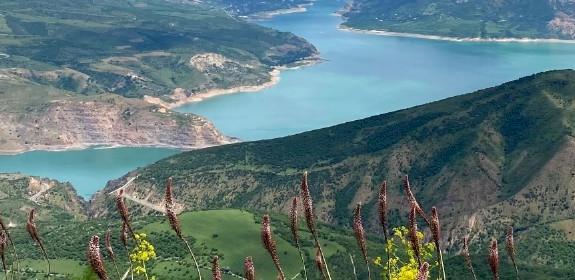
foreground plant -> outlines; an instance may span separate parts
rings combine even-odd
[[[304,257],[303,252],[301,249],[299,238],[299,226],[298,203],[298,198],[294,197],[292,201],[292,204],[289,215],[290,221],[290,228],[292,235],[292,237],[297,248],[299,253],[302,265],[304,274],[304,279],[308,279],[307,275],[307,271]]]
[[[488,262],[492,273],[493,277],[494,280],[499,280],[499,260],[498,247],[497,240],[492,240],[491,244],[489,248]]]
[[[509,225],[506,235],[506,250],[508,255],[511,260],[515,270],[516,278],[518,280],[519,280],[519,276],[518,267],[516,261],[516,252],[514,238],[513,231],[513,227]]]
[[[154,277],[150,278],[146,265],[147,262],[151,260],[156,258],[155,247],[146,239],[147,235],[144,233],[136,233],[134,237],[137,244],[130,255],[131,262],[135,263],[134,272],[137,275],[143,275],[147,279],[155,279]]]
[[[244,276],[246,280],[256,280],[255,269],[253,261],[251,257],[246,257],[245,261],[244,262]]]
[[[91,238],[88,244],[87,255],[88,260],[91,268],[96,274],[100,280],[107,280],[108,278],[101,255],[99,241],[100,241],[99,236],[95,235],[91,237]]]
[[[478,280],[477,279],[473,266],[469,249],[469,237],[465,236],[463,239],[463,245],[461,254],[464,258],[466,265],[468,269],[472,275],[474,280]]]
[[[8,232],[8,228],[1,217],[0,218],[0,231],[4,234],[6,239],[5,242],[11,243],[10,244],[12,249],[13,261],[12,266],[13,274],[13,278],[15,278],[15,275],[14,266],[16,267],[15,271],[19,271],[19,260],[14,242],[13,243],[9,230]]]
[[[34,220],[35,214],[35,209],[31,209],[27,223],[26,228],[26,229],[30,236],[33,241],[39,246],[44,257],[47,265],[47,274],[48,278],[50,277],[51,273],[51,267],[47,252],[42,241],[38,232],[38,230]]]
[[[263,215],[262,224],[262,231],[261,229],[262,240],[264,247],[268,252],[278,272],[278,280],[285,280],[285,275],[281,267],[275,241],[273,240],[271,228],[271,223],[269,215]]]
[[[387,194],[387,183],[388,182],[384,181],[380,189],[378,197],[378,212],[380,225],[383,231],[385,244],[386,244],[386,248],[389,241],[388,230],[387,213],[388,209]],[[387,259],[386,263],[387,265],[387,279],[389,280],[391,279],[390,270],[390,257],[389,250],[386,249]]]
[[[389,266],[383,262],[381,257],[377,257],[374,261],[375,265],[383,269],[382,275],[388,279],[393,280],[411,280],[416,279],[418,273],[421,267],[416,259],[409,236],[409,229],[403,226],[402,227],[394,228],[386,247],[386,251],[390,253]],[[428,263],[430,266],[429,270],[438,266],[436,261],[434,261],[435,246],[433,242],[423,243],[425,237],[422,231],[417,231],[416,236],[419,244],[421,257],[422,261]]]
[[[355,235],[357,241],[367,268],[368,275],[368,279],[372,280],[371,279],[371,272],[368,259],[367,252],[367,246],[365,236],[365,231],[363,227],[361,216],[361,203],[358,204],[354,212],[353,224],[353,228]]]
[[[174,209],[173,192],[173,181],[171,176],[167,181],[165,196],[164,202],[165,206],[166,214],[168,218],[170,226],[177,236],[186,246],[194,262],[199,279],[200,280],[202,279],[200,268],[195,255],[193,252],[189,243],[183,236],[179,220],[176,214]]]
[[[321,258],[321,262],[325,269],[326,279],[331,280],[331,277],[328,265],[319,240],[317,231],[316,227],[315,218],[313,207],[313,203],[308,183],[308,173],[304,172],[301,183],[300,189],[303,205],[304,213],[306,221],[307,226],[311,233],[314,239],[319,254]]]
[[[112,262],[116,272],[119,279],[121,278],[116,261],[115,252],[114,254],[113,248],[111,242],[111,232],[109,229],[106,233],[105,238],[105,245],[107,253],[109,258]]]
[[[213,280],[222,280],[222,275],[219,262],[219,257],[217,256],[215,256],[212,261],[212,270]]]
[[[446,280],[446,276],[442,252],[440,244],[441,236],[441,232],[438,212],[436,208],[437,207],[432,207],[431,224],[431,231],[433,239],[435,244],[438,261],[440,270],[440,277],[441,275],[443,280]]]

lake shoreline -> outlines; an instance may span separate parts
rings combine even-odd
[[[536,38],[490,38],[468,37],[453,37],[434,35],[429,35],[413,33],[394,32],[379,30],[367,30],[350,27],[343,24],[341,24],[336,28],[341,31],[363,34],[380,36],[397,37],[442,41],[457,42],[466,42],[489,43],[552,43],[575,44],[575,40],[552,39]]]
[[[110,143],[88,143],[64,145],[54,145],[42,147],[25,149],[0,150],[0,156],[9,156],[22,154],[30,152],[56,152],[79,151],[90,149],[99,150],[105,149],[128,148],[147,148],[170,149],[179,150],[183,152],[188,151],[207,148],[215,146],[218,146],[236,143],[240,142],[239,139],[233,138],[233,139],[224,143],[213,145],[193,146],[195,147],[187,146],[182,146],[162,144],[133,144],[133,145]]]
[[[200,102],[213,97],[238,93],[256,93],[272,87],[278,84],[281,79],[281,71],[290,70],[296,70],[302,67],[307,67],[315,65],[322,61],[319,56],[313,56],[287,66],[281,66],[275,67],[269,72],[270,80],[258,85],[243,85],[226,89],[218,88],[211,89],[184,97],[180,97],[173,94],[170,96],[174,102],[167,102],[157,97],[144,96],[144,100],[150,103],[172,110],[185,105],[192,103]]]

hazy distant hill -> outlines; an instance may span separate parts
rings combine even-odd
[[[354,0],[343,15],[347,18],[346,26],[362,29],[373,29],[398,32],[457,37],[506,38],[552,38],[575,39],[575,2],[570,0],[534,0],[526,1],[504,0],[363,0]]]
[[[311,188],[317,203],[319,216],[325,221],[348,226],[352,206],[361,201],[374,214],[377,187],[385,178],[390,182],[393,209],[406,208],[400,181],[402,174],[409,174],[417,196],[427,210],[434,205],[438,207],[445,223],[445,240],[457,241],[469,230],[476,241],[500,235],[506,225],[512,224],[520,230],[524,239],[538,242],[522,244],[530,248],[522,250],[522,258],[546,265],[556,249],[559,253],[554,264],[573,265],[574,260],[565,253],[575,251],[575,237],[570,230],[575,224],[575,163],[575,71],[566,70],[542,73],[488,89],[409,109],[278,139],[222,146],[180,154],[166,159],[130,174],[139,176],[128,190],[130,194],[156,204],[160,201],[166,177],[173,176],[178,196],[188,209],[231,207],[239,208],[285,210],[289,199],[297,193],[300,173],[309,170]],[[104,194],[124,182],[120,180],[109,185],[103,193],[97,196],[91,208],[91,215],[106,215],[110,202]],[[392,216],[395,223],[405,221],[406,211],[393,210]]]

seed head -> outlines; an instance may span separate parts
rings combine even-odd
[[[247,280],[256,280],[255,273],[255,268],[251,257],[246,257],[245,261],[244,262],[244,275],[246,279]]]
[[[499,280],[499,258],[497,240],[493,239],[491,243],[489,250],[489,255],[488,260],[493,277],[494,280]]]
[[[317,267],[319,271],[323,274],[324,272],[324,265],[323,260],[320,249],[319,250],[319,246],[316,250],[315,261]]]
[[[105,244],[106,250],[111,261],[115,262],[115,254],[112,247],[111,242],[111,232],[109,229],[106,233],[105,238]]]
[[[6,272],[7,271],[6,256],[6,250],[8,243],[8,238],[5,231],[4,230],[0,230],[0,258],[2,262],[2,266],[4,271]]]
[[[100,280],[106,280],[108,279],[101,255],[99,241],[100,241],[99,236],[95,235],[91,237],[88,246],[87,254],[88,256],[88,260],[93,271],[96,273]]]
[[[436,207],[432,207],[431,212],[431,233],[432,231],[433,240],[435,241],[436,245],[439,245],[440,240],[441,236],[440,223],[438,213]],[[439,246],[437,246],[438,248],[436,249],[440,250]]]
[[[179,238],[183,240],[183,237],[181,229],[180,223],[174,210],[172,179],[172,177],[169,177],[167,181],[166,187],[165,198],[165,206],[166,214],[167,216],[171,227]]]
[[[45,256],[46,256],[46,251],[43,243],[38,232],[37,227],[34,220],[35,216],[35,209],[32,209],[29,214],[29,215],[26,228],[32,240],[38,245]]]
[[[426,262],[424,262],[420,267],[417,276],[416,280],[427,280],[429,276],[429,264]]]
[[[307,176],[308,176],[307,172],[304,172],[301,183],[301,194],[303,205],[304,213],[306,221],[308,228],[312,234],[312,235],[316,235],[315,216],[314,218],[313,204],[308,184]]]
[[[298,209],[298,198],[294,197],[292,201],[292,205],[290,211],[289,218],[290,216],[290,228],[295,245],[299,248],[300,246],[299,241],[299,237],[298,230],[299,232]]]
[[[269,215],[263,215],[262,224],[262,228],[261,232],[262,236],[262,240],[264,247],[269,253],[276,268],[278,272],[278,275],[282,280],[286,278],[281,267],[279,259],[277,252],[275,241],[273,240],[271,228],[271,223]]]
[[[354,212],[353,224],[353,228],[355,235],[357,241],[363,256],[365,262],[368,263],[367,249],[365,235],[364,227],[363,227],[361,215],[361,203],[358,203],[358,204]]]
[[[419,239],[417,236],[418,229],[417,228],[416,215],[417,215],[416,211],[416,207],[417,207],[415,203],[411,203],[411,205],[409,215],[409,239],[411,247],[418,262],[421,266],[421,261],[420,246]]]
[[[378,207],[379,221],[381,226],[382,226],[386,240],[387,238],[387,210],[388,206],[387,197],[387,183],[388,182],[384,181],[380,189],[378,199]]]
[[[125,223],[123,221],[122,226],[120,233],[120,238],[123,245],[127,248],[128,244],[128,229]]]
[[[213,280],[222,280],[222,275],[219,263],[219,257],[217,256],[215,256],[212,261],[212,268]]]
[[[426,223],[431,227],[430,222],[425,213],[416,199],[412,191],[409,180],[407,174],[404,178],[403,183],[404,189],[406,193],[406,195],[410,204],[415,204],[416,210],[418,214],[419,215],[424,219]]]
[[[123,195],[125,190],[121,189],[117,194],[116,199],[116,203],[117,209],[120,215],[122,220],[131,236],[133,237],[135,236],[130,224],[129,218],[128,209],[125,203]]]

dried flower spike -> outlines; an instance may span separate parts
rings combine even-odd
[[[431,226],[429,218],[427,216],[416,199],[412,191],[409,180],[409,176],[408,178],[407,174],[404,178],[403,183],[404,189],[406,193],[408,200],[411,204],[415,204],[416,210],[418,215],[419,215],[424,219],[428,226]]]
[[[178,238],[183,239],[183,237],[181,229],[179,220],[178,220],[174,210],[173,193],[173,188],[172,177],[170,177],[167,181],[166,187],[165,198],[165,207],[167,218],[168,216],[169,223],[171,227],[174,231],[178,237]]]
[[[378,207],[379,221],[384,233],[385,240],[387,241],[388,236],[387,215],[388,202],[387,201],[387,183],[388,182],[384,181],[380,189],[378,199]]]
[[[425,262],[420,266],[416,279],[419,280],[427,280],[429,276],[429,264],[426,262]]]
[[[6,251],[8,244],[8,238],[5,231],[4,230],[0,230],[0,258],[2,262],[2,266],[5,273],[5,274],[9,273],[7,272],[6,255]]]
[[[244,276],[246,280],[256,280],[255,271],[255,269],[252,258],[247,256],[244,262]]]
[[[303,202],[304,216],[305,214],[306,221],[308,228],[312,234],[312,235],[316,235],[315,216],[314,218],[313,204],[308,184],[307,173],[308,172],[304,172],[301,183],[301,195]]]
[[[499,280],[499,258],[497,240],[492,240],[489,250],[489,255],[488,260],[491,271],[493,275],[493,279],[495,280]]]
[[[410,211],[408,221],[409,219],[409,239],[411,247],[418,262],[419,266],[421,266],[421,261],[420,244],[419,239],[417,235],[418,229],[416,219],[416,207],[417,207],[415,203],[411,203]]]
[[[324,268],[325,266],[323,262],[323,260],[320,249],[318,248],[316,249],[315,262],[318,269],[322,275],[324,279],[327,279]]]
[[[182,232],[179,219],[178,219],[174,209],[173,190],[173,181],[172,177],[169,177],[166,184],[166,188],[164,201],[166,213],[169,223],[171,227],[178,237],[178,238],[184,242],[194,262],[198,276],[199,280],[203,279],[202,278],[199,265],[190,245],[183,235]]]
[[[106,233],[105,238],[105,245],[107,253],[109,258],[112,262],[116,271],[117,276],[120,278],[121,278],[116,262],[116,260],[115,253],[114,253],[111,241],[111,232],[109,229]]]
[[[117,194],[116,199],[116,203],[117,209],[125,226],[126,226],[128,231],[133,238],[135,238],[135,236],[134,232],[131,227],[131,225],[129,219],[128,209],[125,203],[123,195],[125,190],[121,189]]]
[[[128,246],[128,230],[126,225],[123,221],[122,226],[120,233],[120,238],[123,245],[123,246],[127,248]]]
[[[213,280],[222,280],[222,275],[219,263],[219,257],[217,256],[215,256],[212,261],[212,270]]]
[[[516,257],[516,252],[514,239],[513,228],[512,226],[509,226],[507,230],[506,237],[506,249],[507,253],[511,260],[515,270],[516,275],[516,279],[519,279],[518,266],[517,268]]]
[[[278,272],[278,277],[283,280],[285,276],[280,264],[279,257],[277,253],[276,245],[272,237],[271,224],[270,218],[267,214],[263,216],[262,223],[262,228],[261,232],[263,245],[270,255],[275,266]]]
[[[368,274],[368,279],[371,279],[371,275],[369,266],[369,262],[367,252],[367,248],[365,236],[365,231],[362,223],[361,214],[361,203],[358,204],[354,212],[353,223],[353,228],[358,245],[359,246],[367,268]]]
[[[290,223],[290,228],[295,245],[299,248],[300,244],[299,243],[299,236],[298,232],[299,230],[298,211],[297,206],[298,208],[298,198],[294,197],[292,201],[292,203],[291,208],[289,213]]]
[[[44,256],[45,260],[47,264],[47,275],[51,275],[51,268],[47,253],[47,252],[41,239],[36,226],[34,218],[35,218],[35,209],[31,209],[27,222],[26,229],[29,234],[31,238],[40,248]]]
[[[93,271],[96,273],[100,280],[108,280],[107,274],[105,269],[100,251],[99,238],[97,235],[93,235],[90,240],[88,246],[87,254],[88,260]]]

